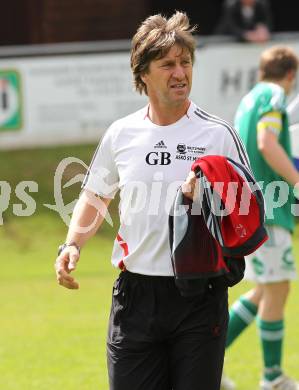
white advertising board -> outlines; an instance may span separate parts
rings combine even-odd
[[[98,140],[103,132],[113,120],[137,109],[146,103],[146,99],[133,91],[132,78],[129,67],[129,53],[114,53],[114,54],[63,56],[40,58],[28,58],[12,60],[0,61],[0,147],[19,147],[78,142],[86,142]],[[14,126],[10,125],[15,115],[14,122]],[[13,83],[13,77],[19,81]]]
[[[98,141],[102,134],[113,121],[143,106],[148,99],[134,91],[129,62],[129,52],[105,53],[15,58],[0,59],[0,149],[31,147],[56,144]],[[240,99],[253,85],[257,78],[257,68],[259,56],[267,45],[224,43],[212,45],[197,49],[191,98],[204,109],[231,122]],[[287,43],[299,53],[299,41],[274,43]]]
[[[272,45],[238,44],[237,43],[231,44],[227,43],[224,45],[214,45],[198,51],[197,54],[197,60],[194,67],[194,79],[191,97],[204,109],[232,123],[236,109],[241,99],[253,86],[257,80],[258,76],[258,63],[261,52],[267,47]],[[295,49],[299,56],[299,42],[275,42],[275,44],[287,44]],[[288,98],[291,99],[296,95],[296,91]]]

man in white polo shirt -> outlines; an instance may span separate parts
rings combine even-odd
[[[248,165],[247,155],[235,131],[225,122],[203,111],[189,100],[196,42],[187,15],[177,12],[169,20],[159,15],[150,16],[141,25],[132,40],[131,64],[136,90],[148,96],[149,104],[140,110],[113,123],[106,132],[95,154],[83,184],[83,191],[75,208],[65,243],[61,246],[56,263],[57,278],[60,285],[72,289],[79,285],[69,273],[75,269],[80,253],[80,249],[96,231],[104,219],[105,210],[116,193],[120,190],[120,228],[114,243],[112,263],[122,271],[114,284],[107,344],[108,365],[110,390],[196,390],[218,390],[220,386],[228,318],[227,288],[218,289],[210,285],[202,295],[193,297],[183,297],[175,286],[170,254],[168,234],[168,223],[169,211],[179,185],[185,181],[193,161],[203,155],[221,155],[229,157],[241,164]]]

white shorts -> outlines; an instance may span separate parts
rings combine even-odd
[[[292,249],[292,242],[291,233],[287,230],[279,226],[266,225],[266,228],[269,238],[262,246],[253,253],[247,256],[246,257],[246,269],[244,278],[259,283],[268,283],[296,279],[297,275],[296,274],[295,262]]]

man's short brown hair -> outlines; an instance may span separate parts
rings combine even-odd
[[[174,44],[177,44],[186,49],[190,52],[192,63],[194,62],[194,53],[196,45],[196,41],[192,34],[195,30],[195,26],[191,28],[187,14],[178,11],[168,19],[159,14],[148,17],[141,25],[138,29],[132,40],[131,59],[131,67],[134,78],[134,84],[137,91],[141,94],[145,92],[147,95],[146,84],[142,81],[141,76],[148,71],[151,60],[159,59],[165,56]]]
[[[280,45],[278,46],[274,46],[264,51],[261,56],[260,63],[260,80],[272,80],[277,81],[282,79],[286,76],[289,71],[293,70],[296,72],[298,68],[298,58],[294,50],[287,46]]]

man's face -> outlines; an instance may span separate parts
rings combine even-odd
[[[192,82],[192,60],[189,51],[175,44],[163,58],[151,61],[148,72],[143,75],[142,78],[147,87],[147,93],[151,102],[162,105],[173,106],[177,106],[187,101],[190,93]]]

